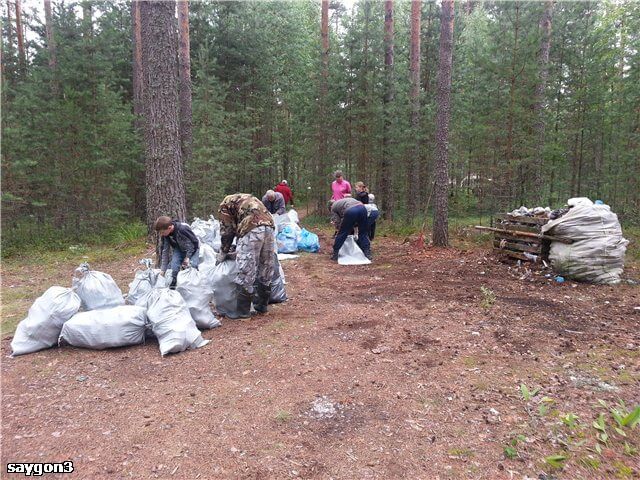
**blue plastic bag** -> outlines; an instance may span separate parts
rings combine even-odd
[[[295,253],[298,248],[298,242],[296,233],[293,228],[288,225],[276,236],[276,241],[278,249],[278,253]]]
[[[301,232],[301,237],[298,243],[298,249],[302,250],[307,252],[314,253],[318,252],[320,248],[319,239],[318,235],[311,232],[303,228]]]

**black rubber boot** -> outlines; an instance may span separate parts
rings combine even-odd
[[[337,261],[339,256],[338,252],[336,252],[334,251],[330,258],[330,260],[335,261]]]
[[[257,313],[268,313],[268,305],[271,293],[271,285],[266,286],[261,284],[257,285],[257,292],[256,299],[254,303],[254,307]]]
[[[240,286],[236,286],[237,297],[236,312],[231,313],[226,315],[227,318],[232,319],[246,318],[250,318],[250,314],[252,299],[251,294],[247,290]]]

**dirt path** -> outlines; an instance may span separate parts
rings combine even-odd
[[[161,358],[156,344],[97,352],[66,347],[8,359],[9,338],[2,340],[2,464],[11,461],[74,461],[76,478],[342,478],[346,479],[441,478],[553,478],[543,458],[566,450],[566,467],[553,473],[556,478],[610,478],[628,470],[630,476],[638,474],[638,457],[624,456],[619,443],[610,442],[595,468],[582,462],[592,444],[591,419],[597,417],[596,399],[639,404],[640,379],[639,294],[637,286],[601,287],[552,282],[540,275],[527,276],[478,252],[430,250],[419,254],[394,239],[379,238],[374,245],[375,263],[366,267],[341,267],[329,261],[327,254],[303,254],[299,259],[283,262],[290,302],[272,307],[270,314],[242,321],[223,321],[223,327],[203,334],[213,342],[201,349]],[[582,436],[589,445],[567,448],[560,416],[574,412],[586,426]],[[529,403],[520,398],[520,384],[542,388]],[[503,448],[519,435],[516,459],[505,459]],[[549,413],[536,415],[543,395],[552,400]],[[638,447],[638,428],[626,439]],[[481,286],[495,293],[495,303],[480,291]],[[327,236],[320,236],[324,252],[330,251]]]

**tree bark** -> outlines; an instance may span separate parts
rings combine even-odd
[[[13,48],[14,48],[13,31],[12,23],[11,8],[11,0],[7,0],[6,4],[7,6],[7,49],[8,55],[12,58],[14,53]]]
[[[320,82],[320,120],[322,121],[326,118],[327,112],[328,80],[329,70],[329,41],[328,26],[329,18],[328,14],[329,4],[329,0],[322,0],[321,5],[321,64],[322,66]],[[318,157],[316,164],[316,190],[315,194],[316,202],[316,207],[318,211],[323,211],[326,198],[326,184],[325,171],[327,163],[328,142],[327,133],[322,123],[318,123],[318,136],[319,140]]]
[[[369,132],[368,117],[367,119],[368,109],[369,87],[368,80],[369,50],[369,28],[371,12],[371,2],[366,1],[363,6],[364,14],[364,35],[363,60],[360,78],[362,79],[361,84],[361,89],[363,93],[364,102],[363,109],[364,113],[360,114],[360,121],[359,125],[360,135],[359,141],[360,145],[359,153],[357,161],[357,170],[359,174],[364,180],[367,183],[371,181],[368,170],[369,156],[368,150]]]
[[[154,222],[158,216],[167,215],[184,221],[186,217],[186,209],[179,127],[177,44],[176,6],[174,1],[145,0],[140,2],[140,9],[145,113],[144,134],[146,157],[147,221],[150,233]]]
[[[454,12],[454,0],[442,0],[442,13],[440,35],[439,58],[437,77],[436,147],[435,186],[435,200],[433,238],[434,246],[448,246],[448,195],[449,191],[448,162],[450,107],[452,60],[453,46]]]
[[[192,155],[192,92],[190,62],[189,14],[189,0],[180,0],[177,2],[178,10],[179,36],[179,49],[178,53],[179,65],[179,91],[180,113],[180,132],[183,164],[187,164],[190,160]]]
[[[538,60],[539,64],[539,81],[536,86],[535,93],[535,102],[534,106],[535,122],[534,128],[537,139],[537,147],[534,153],[535,157],[534,164],[534,194],[538,199],[542,198],[543,173],[544,161],[543,155],[545,144],[545,121],[544,117],[545,103],[545,94],[548,77],[548,71],[550,47],[551,43],[551,29],[554,0],[546,0],[542,16],[539,23],[539,27],[542,34]]]
[[[391,133],[392,116],[391,109],[394,98],[394,31],[393,16],[394,10],[393,0],[385,0],[384,5],[385,16],[384,31],[385,63],[385,91],[383,99],[383,113],[384,117],[383,124],[382,155],[378,176],[378,183],[377,192],[380,198],[379,202],[382,208],[382,217],[391,220],[393,219],[394,200],[393,195],[393,176],[391,170],[392,157],[391,146],[392,144]]]
[[[414,145],[408,159],[407,180],[408,212],[411,218],[415,217],[418,210],[418,202],[420,186],[422,182],[419,163],[421,137],[420,132],[420,42],[421,0],[413,0],[411,6],[411,30],[410,53],[410,79],[411,87],[410,92],[411,114],[410,123],[411,127],[411,131],[414,136]]]
[[[142,47],[141,30],[140,5],[139,1],[131,1],[132,27],[133,59],[132,71],[133,69],[133,106],[136,127],[141,133],[142,127],[143,103],[142,59]]]
[[[16,33],[17,37],[18,49],[18,54],[19,68],[20,72],[24,75],[26,72],[26,55],[25,50],[23,28],[22,23],[21,0],[15,0]]]
[[[52,20],[51,0],[44,0],[45,18],[45,27],[49,57],[49,61],[48,62],[52,77],[51,84],[52,94],[57,95],[59,91],[58,83],[56,78],[57,64],[57,55]]]

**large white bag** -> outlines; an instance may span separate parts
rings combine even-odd
[[[200,241],[200,244],[206,244],[212,247],[217,253],[220,249],[221,240],[220,227],[220,222],[212,216],[210,216],[209,220],[205,221],[198,218],[194,218],[194,221],[191,225],[191,229]]]
[[[220,326],[220,322],[215,316],[211,310],[209,303],[213,300],[213,291],[212,287],[207,280],[207,276],[203,274],[194,268],[188,268],[178,273],[176,290],[181,294],[187,305],[190,313],[198,328],[203,329],[208,329]]]
[[[214,303],[218,313],[225,316],[237,313],[237,288],[234,280],[238,272],[238,268],[235,259],[228,259],[215,266],[211,273],[211,278],[214,294]]]
[[[278,260],[278,254],[274,254],[274,272],[271,283],[271,291],[270,296],[269,303],[279,303],[287,301],[288,297],[287,297],[285,285],[286,283],[284,272],[280,263]]]
[[[364,254],[357,244],[353,235],[349,235],[340,250],[338,258],[338,264],[343,265],[361,265],[370,264],[371,262]]]
[[[542,232],[570,238],[575,241],[571,244],[566,244],[559,242],[551,242],[549,258],[554,271],[568,278],[602,284],[612,284],[619,283],[624,265],[624,257],[628,241],[623,238],[621,227],[616,214],[611,211],[609,206],[603,204],[597,205],[585,198],[575,198],[568,201],[572,208],[560,218],[551,221],[542,227]]]
[[[203,339],[195,323],[183,298],[177,291],[166,288],[156,288],[150,294],[148,303],[147,316],[152,326],[152,331],[158,339],[161,355],[181,352],[187,349],[194,349],[206,345],[209,341]]]
[[[161,275],[161,270],[151,268],[151,262],[149,258],[140,262],[148,267],[146,270],[140,270],[135,273],[135,278],[129,285],[129,291],[126,298],[126,303],[130,305],[134,305],[146,307],[148,295],[150,294],[154,287],[166,287],[166,282],[165,277]]]
[[[67,343],[76,347],[101,350],[109,348],[140,344],[144,342],[145,334],[146,315],[143,307],[127,305],[111,308],[77,313],[63,325],[58,344]]]
[[[74,288],[81,300],[82,309],[89,310],[114,307],[125,304],[122,292],[111,276],[105,273],[91,270],[88,263],[82,263],[75,271],[75,275],[72,282]]]
[[[200,242],[199,251],[199,266],[215,265],[216,258],[216,254],[213,248],[209,245]]]
[[[30,353],[56,345],[58,337],[64,323],[77,313],[81,305],[81,301],[78,295],[71,289],[58,286],[49,288],[43,295],[36,300],[29,310],[27,317],[18,324],[11,345],[13,356]]]

